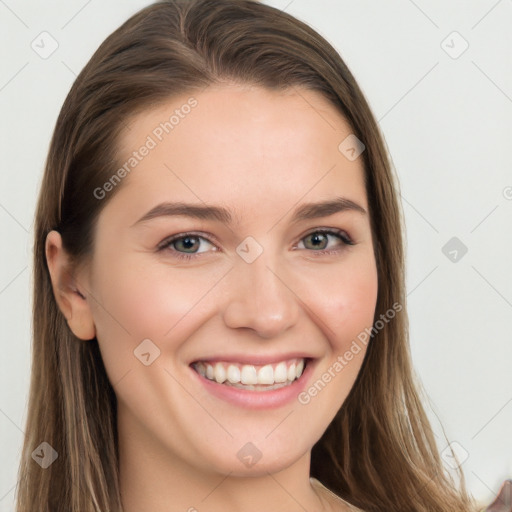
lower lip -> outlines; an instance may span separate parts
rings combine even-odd
[[[309,360],[301,376],[290,384],[281,388],[273,390],[265,391],[246,390],[227,385],[217,383],[202,376],[191,367],[189,368],[209,393],[225,401],[238,406],[250,409],[275,409],[287,404],[295,400],[305,387],[313,370],[314,364],[314,360]]]

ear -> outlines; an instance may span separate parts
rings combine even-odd
[[[92,313],[86,293],[85,289],[81,289],[80,285],[76,283],[76,278],[72,273],[69,263],[69,258],[62,245],[62,239],[60,233],[52,229],[47,235],[45,247],[46,258],[52,283],[53,292],[59,308],[65,317],[69,327],[78,339],[89,340],[94,338],[96,333]]]

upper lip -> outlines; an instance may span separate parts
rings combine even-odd
[[[250,355],[246,354],[234,355],[235,354],[227,355],[222,355],[200,358],[193,360],[191,364],[201,361],[213,363],[218,362],[228,362],[252,365],[262,365],[278,363],[282,361],[286,361],[292,359],[314,359],[311,355],[306,354],[302,352],[292,352],[294,353],[278,354],[272,354]]]

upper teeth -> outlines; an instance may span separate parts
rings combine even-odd
[[[238,383],[250,385],[262,384],[271,385],[278,383],[290,382],[300,377],[303,371],[305,360],[302,358],[283,361],[273,365],[269,364],[263,366],[247,365],[243,365],[236,363],[217,362],[212,364],[205,362],[198,362],[194,364],[194,368],[202,375],[210,380],[214,380],[219,383],[227,382],[234,384]]]

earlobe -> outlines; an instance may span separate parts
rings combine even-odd
[[[69,327],[78,339],[89,340],[94,338],[96,334],[92,313],[86,294],[85,290],[81,290],[70,267],[68,256],[62,245],[62,237],[57,231],[53,230],[48,233],[46,238],[45,251],[46,259],[51,279],[53,292],[56,301],[60,310],[65,317]]]

